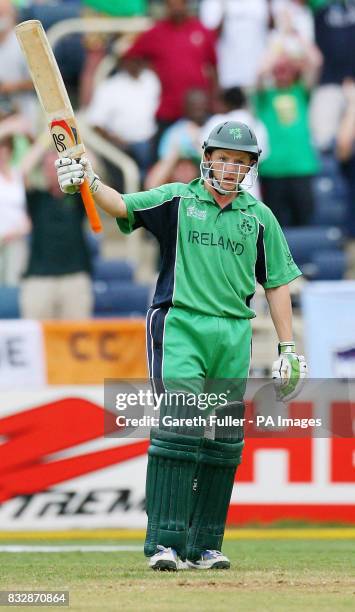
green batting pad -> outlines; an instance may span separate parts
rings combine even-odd
[[[193,482],[193,505],[188,536],[187,557],[191,560],[198,559],[204,550],[221,550],[225,527],[226,518],[233,486],[236,468],[240,463],[244,444],[243,440],[236,442],[223,442],[207,439],[202,439],[200,447],[196,472]]]
[[[152,556],[156,551],[157,544],[174,548],[181,558],[185,559],[188,529],[192,506],[192,483],[196,468],[197,454],[201,438],[182,435],[156,429],[151,431],[151,442],[148,452],[148,462],[146,484],[146,509],[148,517],[148,524],[144,551],[146,556]]]

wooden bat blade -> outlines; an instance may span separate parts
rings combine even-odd
[[[30,20],[18,24],[15,28],[16,34],[26,59],[38,97],[44,111],[47,115],[56,114],[63,116],[67,113],[73,115],[72,107],[60,72],[54,55],[40,20]]]
[[[60,157],[80,158],[85,152],[73,111],[57,62],[42,25],[39,20],[30,20],[18,24],[15,28],[16,35],[26,59],[28,66],[39,100],[47,119],[55,147]],[[98,232],[102,229],[100,220],[93,201],[87,182],[81,189],[82,197],[89,220],[93,231]]]

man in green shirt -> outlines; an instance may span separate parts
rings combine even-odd
[[[240,380],[240,385],[228,406],[239,416],[243,415],[242,397],[243,383],[247,378],[250,364],[251,329],[250,320],[256,315],[249,305],[258,280],[264,287],[279,340],[279,359],[273,363],[273,377],[277,378],[280,397],[287,399],[293,396],[306,372],[304,357],[296,354],[292,334],[292,314],[288,283],[301,274],[293,260],[280,227],[270,209],[247,193],[256,178],[260,152],[254,133],[243,123],[228,121],[215,127],[204,144],[201,165],[201,177],[188,184],[170,184],[142,193],[121,195],[102,183],[94,174],[89,162],[83,158],[79,163],[66,158],[56,161],[59,184],[66,193],[75,192],[86,176],[97,205],[117,219],[121,231],[128,233],[138,227],[144,227],[155,235],[160,244],[162,263],[153,302],[147,317],[147,348],[149,372],[154,389],[203,389],[212,381]],[[227,513],[236,469],[240,462],[244,443],[242,427],[236,427],[229,437],[217,432],[213,440],[195,427],[193,434],[178,425],[166,425],[161,417],[159,428],[152,429],[147,472],[146,501],[148,520],[145,553],[153,569],[176,570],[185,566],[198,569],[227,568],[231,565],[221,550]],[[193,411],[179,405],[172,416],[192,415]]]
[[[309,53],[310,59],[306,54],[301,61],[285,54],[275,59],[271,66],[265,68],[259,81],[258,89],[253,97],[256,117],[261,120],[267,129],[269,145],[269,154],[260,164],[261,187],[264,199],[282,226],[300,226],[309,224],[313,213],[313,179],[318,170],[318,160],[312,141],[308,118],[310,94],[309,90],[315,80],[318,69],[318,55]]]

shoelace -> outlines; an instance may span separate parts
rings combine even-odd
[[[206,553],[210,553],[211,555],[216,557],[217,556],[222,556],[222,555],[221,551],[216,550],[212,550],[208,549],[207,548]]]
[[[165,547],[161,545],[157,545],[157,549],[158,549],[156,554],[164,554],[162,553],[167,552],[172,551],[171,547]],[[174,550],[173,555],[174,553],[176,554]]]

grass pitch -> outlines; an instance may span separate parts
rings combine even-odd
[[[355,609],[355,540],[340,539],[328,540],[303,538],[288,540],[279,539],[226,541],[223,550],[231,559],[232,569],[228,571],[182,571],[178,573],[158,573],[148,569],[142,552],[121,552],[0,553],[0,590],[70,590],[70,610],[116,611],[135,612],[198,611],[207,609],[216,612],[235,610],[253,612],[269,612],[315,611],[330,612]],[[22,541],[26,545],[95,545],[95,540],[56,540]],[[139,545],[143,542],[116,540],[97,540],[98,545]],[[8,538],[0,544],[22,543],[18,540],[10,543]],[[40,610],[54,610],[43,605]]]

